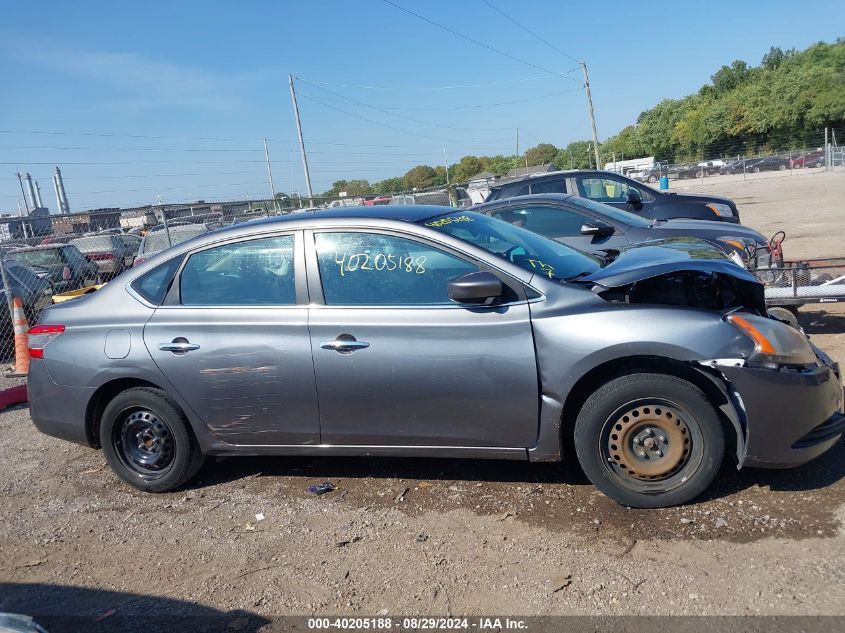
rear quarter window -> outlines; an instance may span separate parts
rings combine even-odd
[[[130,286],[141,296],[152,304],[159,305],[163,302],[172,282],[176,272],[183,258],[180,256],[167,261],[139,277]]]

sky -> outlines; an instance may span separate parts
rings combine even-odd
[[[635,122],[639,113],[666,98],[679,98],[696,91],[721,66],[739,58],[756,65],[771,46],[799,49],[844,35],[845,1],[722,1],[661,3],[475,0],[194,1],[102,2],[45,0],[37,3],[1,1],[0,37],[0,213],[17,215],[22,199],[16,172],[29,172],[40,184],[45,205],[57,211],[50,175],[61,166],[71,210],[271,196],[262,138],[267,138],[276,191],[306,193],[288,80],[294,74],[314,193],[328,189],[334,180],[360,178],[372,181],[402,174],[416,164],[454,163],[463,155],[514,154],[518,127],[520,151],[544,141],[560,146],[591,136],[579,60],[587,62],[600,140]],[[441,25],[443,29],[404,11],[395,4]]]

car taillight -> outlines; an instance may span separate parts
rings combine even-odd
[[[66,264],[63,269],[62,278],[65,282],[66,281],[70,280],[72,276],[72,272],[70,267]]]
[[[29,330],[29,352],[31,358],[43,358],[43,350],[46,345],[65,331],[65,325],[36,325]]]
[[[138,266],[142,264],[145,260],[146,259],[140,256],[136,256],[133,263],[133,268],[134,266]]]
[[[113,253],[109,252],[105,253],[92,253],[87,256],[93,261],[108,260],[114,259]]]

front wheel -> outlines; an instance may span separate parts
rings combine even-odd
[[[100,428],[100,442],[107,461],[114,472],[125,482],[138,489],[148,492],[169,492],[181,486],[195,475],[203,464],[204,458],[188,422],[178,405],[162,390],[145,387],[134,387],[121,392],[104,408]]]
[[[601,492],[622,505],[641,508],[665,507],[686,503],[701,494],[712,482],[722,463],[725,447],[724,434],[716,411],[703,392],[690,382],[665,374],[639,373],[620,377],[605,383],[587,399],[577,418],[574,437],[577,456],[586,475]]]

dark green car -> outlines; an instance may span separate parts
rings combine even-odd
[[[14,250],[9,253],[10,257],[22,262],[33,269],[38,274],[51,282],[56,293],[64,292],[100,283],[101,279],[97,265],[88,260],[76,247],[70,244],[52,244],[23,248]]]

